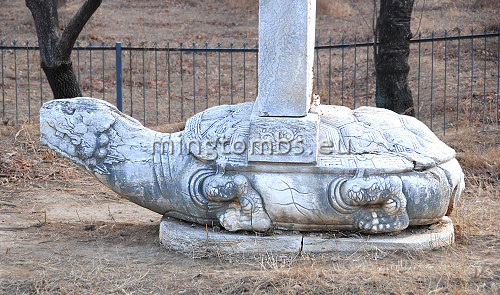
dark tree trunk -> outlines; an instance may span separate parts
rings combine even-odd
[[[412,94],[408,84],[408,79],[409,67],[408,60],[410,49],[410,40],[412,36],[410,28],[410,23],[414,0],[381,0],[379,16],[377,21],[376,32],[375,62],[376,66],[376,103],[377,107],[389,109],[401,114],[415,116]]]
[[[81,91],[72,66],[71,62],[68,63],[65,63],[52,67],[47,66],[42,63],[42,69],[43,69],[48,81],[54,96],[54,99],[58,99],[78,97],[83,96]]]
[[[66,98],[70,98],[82,96],[82,93],[74,72],[70,57],[75,42],[84,26],[100,5],[103,0],[86,0],[77,13],[76,13],[62,33],[59,27],[57,8],[60,0],[26,0],[26,6],[31,10],[35,25],[40,49],[41,61],[41,66],[47,78],[55,99]]]

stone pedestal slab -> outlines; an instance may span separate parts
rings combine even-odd
[[[436,249],[453,244],[454,240],[453,223],[449,217],[444,217],[439,223],[427,226],[411,227],[399,233],[390,235],[358,235],[348,238],[335,238],[335,232],[319,232],[305,233],[282,231],[278,234],[266,236],[248,232],[231,232],[195,224],[188,223],[171,218],[164,218],[160,225],[160,242],[169,249],[191,255],[246,254],[266,253],[270,254],[291,253],[289,254],[308,253],[369,251],[381,250],[386,251],[398,250],[405,251],[418,251]]]

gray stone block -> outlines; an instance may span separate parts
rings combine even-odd
[[[316,1],[310,0],[261,0],[259,10],[259,69],[259,79],[257,103],[259,116],[305,116],[308,111],[312,94],[315,28],[316,8]]]
[[[334,232],[302,233],[281,231],[277,234],[271,235],[261,235],[253,233],[233,233],[214,228],[191,224],[165,217],[160,223],[160,242],[169,249],[196,257],[233,254],[286,254],[371,251],[420,251],[437,249],[452,245],[454,241],[454,235],[453,224],[450,218],[445,217],[440,221],[433,225],[407,229],[395,235],[359,235],[348,238],[337,238]]]

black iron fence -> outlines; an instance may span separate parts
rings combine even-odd
[[[150,43],[109,45],[95,41],[84,44],[78,42],[74,49],[72,58],[76,73],[84,95],[102,99],[117,105],[126,113],[151,126],[183,121],[198,112],[213,106],[255,100],[257,94],[258,74],[257,44],[243,44],[238,47],[231,43],[227,45]],[[483,130],[499,128],[500,48],[500,35],[498,30],[490,31],[484,29],[479,32],[474,30],[446,32],[427,36],[417,35],[411,41],[410,68],[409,83],[412,90],[417,116],[433,130],[444,132],[448,130],[470,125],[480,126]],[[315,47],[314,90],[325,104],[340,104],[353,108],[365,105],[375,105],[375,79],[373,59],[373,42],[370,37],[355,37],[335,39],[318,40]],[[40,67],[38,47],[30,42],[0,41],[1,101],[1,113],[4,122],[30,123],[38,121],[38,111],[42,103],[51,99],[51,90]]]

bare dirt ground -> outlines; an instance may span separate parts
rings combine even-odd
[[[144,0],[122,1],[105,1],[92,17],[81,34],[79,40],[118,41],[131,41],[137,43],[141,41],[160,42],[200,42],[220,43],[237,42],[256,43],[258,36],[258,0],[182,0],[150,1]],[[475,28],[481,30],[484,26],[494,30],[500,24],[499,14],[500,2],[488,0],[416,0],[412,20],[412,30],[414,34],[448,30]],[[318,0],[316,37],[322,39],[332,37],[360,35],[365,36],[372,31],[373,2],[354,0]],[[7,40],[36,40],[34,24],[30,13],[22,0],[0,0],[0,38]],[[65,0],[66,4],[59,9],[59,13],[61,28],[66,25],[83,1]]]
[[[449,132],[441,139],[457,150],[457,156],[465,172],[467,188],[452,216],[456,232],[456,244],[448,248],[423,253],[383,252],[334,253],[317,255],[287,256],[262,253],[248,257],[224,255],[200,258],[179,254],[163,248],[158,244],[158,226],[161,216],[129,202],[104,187],[80,168],[39,144],[38,125],[2,126],[0,130],[0,294],[277,294],[353,294],[498,294],[500,290],[500,163],[500,132],[480,132],[476,129],[463,127],[458,133]],[[82,34],[82,40],[130,41],[137,42],[144,40],[165,41],[255,42],[257,38],[256,1],[220,0],[181,1],[105,1]],[[492,27],[499,25],[498,1],[447,1],[417,1],[412,31],[426,31],[485,26]],[[319,1],[317,35],[321,38],[368,33],[371,21],[369,1]],[[0,39],[35,40],[33,23],[23,1],[0,0]],[[62,24],[68,21],[80,2],[68,1],[61,9]],[[169,126],[163,126],[162,131],[170,130]]]
[[[264,253],[245,257],[240,255],[222,255],[202,258],[175,253],[161,247],[158,241],[158,226],[161,216],[129,202],[110,191],[81,169],[39,143],[38,125],[0,126],[2,141],[0,154],[0,293],[7,294],[238,294],[300,294],[360,293],[365,294],[496,294],[500,289],[500,220],[497,216],[500,209],[500,132],[479,133],[474,129],[464,129],[459,133],[446,135],[443,140],[456,149],[466,175],[467,187],[458,206],[452,215],[457,236],[455,245],[441,250],[420,253],[384,252],[335,253],[316,255],[279,255]]]
[[[166,51],[123,51],[123,110],[148,126],[184,121],[199,111],[212,106],[254,100],[257,93],[256,55],[252,53],[183,53],[167,52],[165,48],[192,47],[209,47],[240,48],[245,44],[248,49],[256,46],[258,31],[258,0],[220,0],[170,1],[105,1],[85,27],[79,38],[80,46],[100,46],[102,41],[109,47],[117,41],[137,47],[155,47]],[[434,115],[434,130],[453,127],[457,124],[453,113],[459,112],[461,120],[469,120],[469,114],[482,116],[484,125],[498,122],[496,102],[497,85],[498,41],[496,37],[486,40],[461,40],[461,47],[457,47],[457,41],[443,42],[415,44],[411,46],[409,83],[412,89],[419,118],[430,126],[429,117]],[[323,103],[339,104],[354,107],[364,104],[375,105],[375,79],[372,47],[351,48],[343,50],[318,50],[315,67],[315,91],[321,98]],[[20,123],[36,123],[38,108],[53,95],[39,66],[39,54],[35,51],[4,49],[2,53],[2,85],[0,93],[2,120]],[[457,36],[460,28],[462,36],[471,34],[472,26],[476,35],[487,28],[488,32],[497,32],[500,24],[500,1],[416,0],[411,28],[416,40],[421,32],[423,38],[430,37],[431,31],[436,31],[436,37],[443,37],[445,29],[450,36]],[[345,44],[366,39],[373,29],[373,6],[371,1],[339,0],[318,0],[316,35],[320,44],[340,44],[343,35]],[[104,99],[115,104],[116,92],[116,75],[114,51],[74,51],[72,58],[84,96]],[[15,39],[20,47],[37,44],[32,16],[22,0],[0,1],[0,40],[11,46]],[[65,27],[82,1],[68,0],[59,10],[61,28]]]

